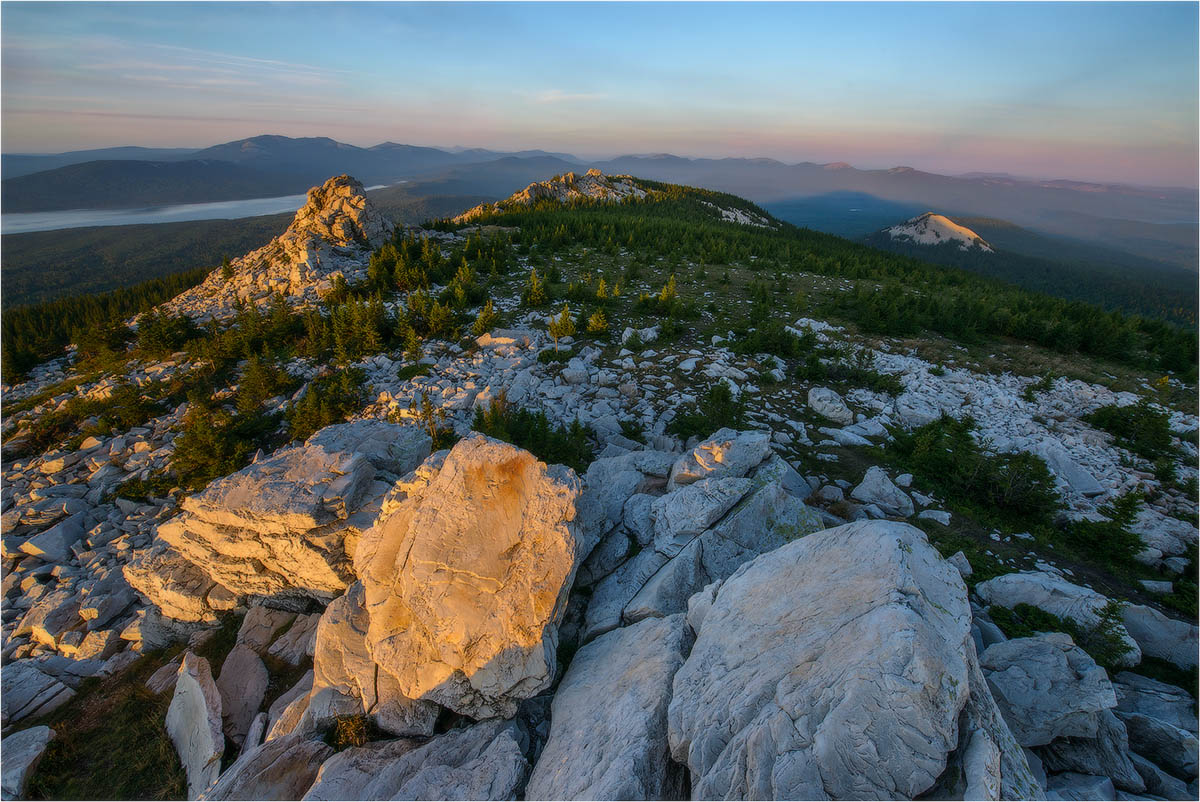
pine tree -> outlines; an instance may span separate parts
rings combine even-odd
[[[575,334],[576,328],[571,316],[568,305],[564,303],[564,306],[560,314],[549,321],[548,326],[549,333],[554,341],[556,353],[558,350],[558,340],[562,337],[571,336]]]
[[[543,279],[538,274],[536,268],[532,269],[526,286],[522,296],[522,304],[531,307],[537,307],[545,304],[547,300]]]
[[[222,280],[228,282],[234,277],[234,270],[229,259],[226,255],[223,259],[221,269],[221,274]]]
[[[473,335],[481,336],[489,331],[496,325],[499,315],[494,311],[493,302],[489,299],[485,304],[478,314],[472,328]]]
[[[608,331],[608,322],[603,311],[598,309],[588,318],[587,325],[587,332],[599,334]]]

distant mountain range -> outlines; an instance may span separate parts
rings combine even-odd
[[[666,153],[590,161],[562,153],[422,147],[386,142],[366,149],[329,139],[258,136],[198,150],[119,148],[48,155],[2,155],[0,193],[4,213],[81,208],[130,208],[148,205],[228,200],[301,192],[335,174],[349,173],[368,185],[406,183],[408,194],[482,196],[498,200],[548,175],[597,167],[606,172],[703,187],[747,197],[788,221],[848,236],[860,236],[933,208],[952,215],[1001,219],[1044,235],[1070,238],[1143,259],[1196,271],[1198,206],[1196,190],[1056,180],[1030,180],[997,173],[945,176],[905,167],[863,171],[842,162],[789,164],[766,158],[690,159]]]

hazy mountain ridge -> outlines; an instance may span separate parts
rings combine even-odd
[[[540,151],[509,153],[472,149],[457,152],[391,143],[362,148],[320,137],[299,139],[277,136],[259,136],[198,150],[191,155],[294,175],[312,185],[335,173],[350,172],[369,185],[417,178],[443,185],[446,194],[491,195],[498,200],[545,175],[595,167],[609,174],[633,174],[645,178],[721,190],[761,203],[842,192],[864,193],[882,200],[967,215],[1000,218],[1055,235],[1089,240],[1193,269],[1197,262],[1195,222],[1200,214],[1196,190],[1181,188],[1149,188],[1108,183],[987,176],[952,177],[906,167],[865,171],[842,163],[784,163],[776,160],[748,158],[696,159],[660,154],[589,161]],[[68,193],[56,195],[57,209],[79,207]],[[193,198],[181,195],[172,202],[190,202]]]

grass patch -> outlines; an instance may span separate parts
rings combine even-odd
[[[180,650],[176,649],[148,654],[122,672],[105,680],[85,679],[75,697],[60,709],[33,724],[48,724],[57,733],[30,780],[28,795],[32,799],[186,799],[186,776],[163,724],[172,695],[156,696],[144,686],[147,678]]]
[[[415,363],[413,364],[405,365],[398,369],[397,374],[398,378],[402,381],[429,374],[429,365]]]

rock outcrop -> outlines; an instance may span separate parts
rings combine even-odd
[[[581,176],[571,171],[548,181],[530,183],[525,189],[513,194],[507,199],[495,204],[487,203],[473,208],[455,217],[453,222],[464,223],[492,213],[498,210],[530,206],[542,200],[556,201],[563,203],[581,200],[593,200],[619,202],[629,198],[643,198],[649,194],[630,176],[605,176],[599,169],[592,168]]]
[[[354,578],[352,559],[360,532],[373,524],[390,483],[418,466],[429,455],[430,439],[419,427],[374,421],[362,421],[325,427],[302,444],[282,450],[208,486],[205,490],[184,500],[183,513],[159,526],[157,535],[165,545],[126,566],[125,574],[131,584],[167,615],[191,621],[211,621],[214,617],[213,592],[222,589],[233,598],[252,596],[271,597],[276,604],[314,599],[327,601],[341,594]]]
[[[36,768],[49,744],[55,736],[55,731],[45,725],[29,728],[5,737],[0,743],[0,759],[2,766],[0,787],[4,799],[15,800],[23,798],[28,780]]]
[[[846,525],[804,537],[745,564],[720,586],[703,615],[690,616],[700,623],[696,644],[676,677],[668,715],[672,755],[691,769],[694,798],[912,798],[934,786],[960,742],[959,720],[971,699],[971,673],[977,667],[970,630],[971,614],[961,577],[928,543],[921,531],[901,523],[873,522]],[[1010,771],[1029,773],[1018,752]],[[1007,730],[991,740],[1001,743]]]
[[[202,797],[207,800],[293,800],[301,798],[313,782],[322,763],[333,754],[333,749],[321,741],[294,735],[265,742],[241,755]]]
[[[518,703],[548,686],[554,676],[558,630],[579,558],[575,503],[581,486],[571,469],[539,463],[530,453],[477,433],[460,441],[449,451],[440,470],[425,487],[414,486],[397,508],[361,537],[354,563],[363,585],[368,618],[367,645],[375,664],[396,679],[404,697],[433,701],[474,718],[514,715]]]
[[[366,197],[364,185],[347,174],[331,178],[321,186],[310,189],[305,203],[285,232],[263,247],[230,262],[231,274],[221,268],[216,269],[200,284],[162,305],[163,311],[190,315],[201,321],[231,317],[238,302],[264,306],[275,295],[282,295],[290,305],[313,304],[329,292],[338,276],[350,283],[365,278],[371,249],[382,244],[393,232],[394,224],[377,211]]]
[[[528,763],[524,755],[528,738],[517,723],[498,720],[490,720],[443,734],[422,745],[410,740],[386,741],[344,751],[325,762],[303,800],[388,799],[433,800],[437,799],[508,800],[516,798],[528,773]]]

